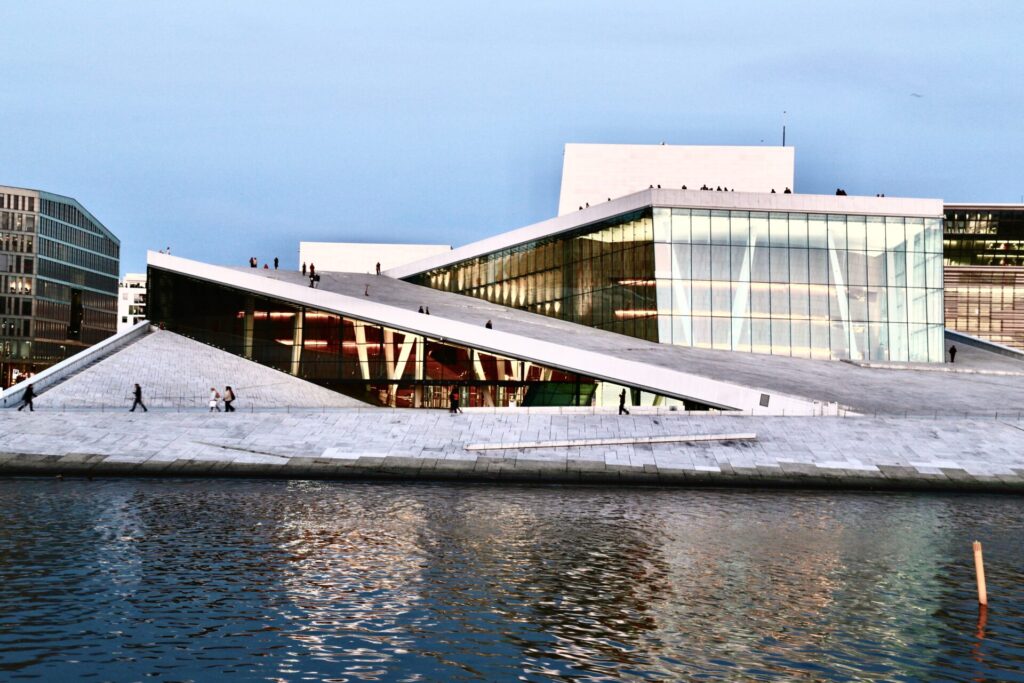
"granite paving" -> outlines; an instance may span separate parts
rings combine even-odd
[[[1024,493],[1024,421],[1012,418],[796,417],[672,414],[636,414],[629,416],[594,412],[470,411],[456,416],[433,410],[333,409],[211,414],[199,409],[154,409],[147,414],[91,410],[64,411],[42,405],[33,413],[9,411],[0,412],[0,474],[84,476],[253,476],[295,478],[456,479],[574,483],[742,486],[791,486],[864,489],[878,488],[972,490]],[[676,440],[683,437],[732,434],[736,440]],[[506,449],[468,450],[473,444],[508,445]],[[521,444],[547,442],[542,448],[522,448]]]
[[[42,392],[36,400],[37,406],[64,409],[84,408],[97,409],[127,408],[132,404],[134,383],[139,383],[143,390],[143,401],[147,407],[199,408],[207,406],[211,386],[222,392],[230,384],[238,397],[234,405],[237,410],[251,409],[334,408],[366,406],[362,402],[228,352],[168,331],[155,330],[149,334],[76,373],[60,384]]]

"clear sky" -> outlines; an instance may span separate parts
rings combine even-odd
[[[840,185],[852,194],[937,197],[953,201],[1019,202],[1024,194],[1024,59],[1021,47],[1024,1],[721,2],[564,0],[468,1],[173,2],[7,0],[0,5],[0,97],[0,184],[38,188],[76,197],[122,239],[122,272],[144,269],[145,249],[172,246],[173,253],[218,263],[244,264],[253,255],[294,267],[300,240],[436,242],[457,245],[556,215],[564,143],[780,144],[783,110],[787,111],[788,142],[796,147],[796,191],[830,193]]]

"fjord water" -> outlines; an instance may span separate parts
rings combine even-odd
[[[1019,497],[982,495],[534,487],[471,485],[213,480],[82,480],[0,479],[0,678],[7,680],[275,680],[386,681],[491,680],[1024,680],[1024,505]],[[977,607],[970,542],[984,541],[990,605],[984,616]]]

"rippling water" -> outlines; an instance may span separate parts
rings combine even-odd
[[[237,680],[419,681],[456,680],[1024,680],[1024,507],[1020,498],[1000,496],[821,493],[205,480],[20,480],[0,480],[0,678],[59,680],[212,680],[228,674]],[[991,606],[982,616],[975,600],[971,540],[984,540]]]

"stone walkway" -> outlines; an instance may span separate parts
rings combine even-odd
[[[231,385],[238,396],[235,406],[240,410],[255,405],[261,408],[334,408],[366,406],[362,402],[216,348],[170,332],[157,330],[76,374],[60,384],[40,394],[35,402],[37,406],[53,409],[98,408],[127,408],[131,405],[133,385],[137,382],[143,387],[143,401],[149,408],[168,407],[206,407],[211,386],[223,393],[225,386]]]
[[[694,416],[672,414],[619,416],[612,414],[565,414],[515,411],[468,413],[453,417],[442,411],[374,409],[214,414],[201,411],[136,413],[91,411],[0,413],[0,474],[211,476],[263,476],[297,478],[383,478],[727,486],[799,486],[841,488],[911,488],[1024,492],[1024,422],[1017,417],[969,419]],[[493,445],[582,440],[608,440],[596,445],[493,449]],[[663,438],[705,434],[755,436],[754,440],[680,442]],[[467,450],[473,444],[488,444],[489,450]]]

